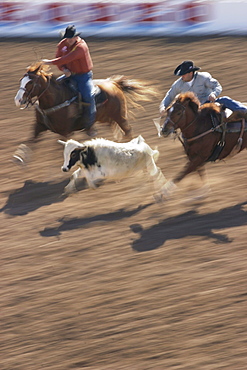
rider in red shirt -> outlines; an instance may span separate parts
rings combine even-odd
[[[94,130],[90,129],[95,121],[96,109],[94,95],[93,75],[92,71],[93,65],[88,46],[84,40],[80,38],[74,26],[68,26],[65,31],[63,38],[57,46],[56,58],[52,59],[42,59],[45,64],[55,65],[68,77],[70,76],[76,82],[80,93],[84,102],[89,104],[86,110],[87,116],[88,114],[87,121],[86,130],[89,135],[93,137]]]

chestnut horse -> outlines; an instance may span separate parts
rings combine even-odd
[[[78,100],[78,93],[68,80],[59,83],[50,71],[49,67],[39,62],[30,66],[20,81],[20,87],[15,97],[15,103],[17,107],[24,109],[34,104],[36,117],[32,137],[18,147],[14,157],[18,161],[25,163],[30,148],[37,140],[41,132],[48,130],[58,134],[63,138],[67,139],[73,131],[84,130],[83,103]],[[125,142],[132,139],[132,129],[127,120],[127,103],[135,107],[141,108],[141,105],[136,102],[141,101],[150,101],[152,97],[157,95],[156,90],[148,86],[147,82],[128,78],[124,76],[113,76],[107,79],[100,80],[96,87],[98,93],[95,97],[97,110],[95,122],[109,123],[115,131],[120,131]]]
[[[164,189],[164,195],[169,196],[176,189],[176,185],[187,175],[195,171],[198,173],[204,185],[205,183],[205,164],[210,161],[221,160],[229,156],[233,156],[247,147],[247,127],[245,121],[226,123],[226,118],[223,109],[219,106],[213,103],[208,103],[201,106],[199,101],[192,92],[186,92],[178,95],[174,101],[166,110],[166,117],[160,133],[165,137],[172,133],[176,133],[179,128],[182,134],[179,138],[183,145],[188,158],[188,162],[182,171],[173,180],[166,183]]]

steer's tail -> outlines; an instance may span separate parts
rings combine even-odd
[[[157,147],[153,150],[145,141],[145,139],[141,136],[143,135],[139,135],[139,136],[131,140],[131,143],[138,144],[146,143],[142,145],[144,145],[146,149],[145,150],[148,154],[154,161],[154,162],[158,162],[157,161],[159,157],[159,152],[157,148]]]
[[[153,149],[153,158],[156,163],[159,157],[159,152],[156,148],[154,151]]]
[[[131,140],[132,143],[136,144],[140,144],[145,143],[146,151],[152,158],[155,161],[153,162],[157,162],[157,161],[159,157],[159,152],[157,148],[157,147],[153,150],[145,141],[145,139],[141,136],[143,135],[139,135],[139,136]]]

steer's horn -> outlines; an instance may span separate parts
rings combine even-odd
[[[61,140],[57,140],[57,142],[63,145],[66,145],[66,142]]]

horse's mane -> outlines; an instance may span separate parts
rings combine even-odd
[[[51,73],[50,68],[49,66],[44,64],[41,62],[34,62],[28,67],[27,68],[27,72],[31,72],[30,73],[34,72],[38,75],[41,75],[47,77],[47,76],[51,77],[52,75],[52,71]]]
[[[221,111],[221,106],[218,105],[212,102],[213,103],[206,103],[202,105],[201,104],[199,100],[193,92],[186,92],[180,94],[177,100],[178,101],[182,104],[187,100],[190,100],[190,105],[193,110],[200,111],[200,112],[202,115],[207,114],[211,112],[220,113]]]
[[[193,92],[187,92],[179,94],[179,96],[177,100],[178,101],[182,104],[187,100],[189,100],[193,103],[195,103],[198,107],[198,109],[200,105],[200,101],[199,100]]]
[[[221,113],[221,106],[212,102],[213,103],[206,103],[201,106],[201,113],[204,114],[202,113],[207,114],[210,110],[210,112],[214,111],[216,113]]]

